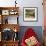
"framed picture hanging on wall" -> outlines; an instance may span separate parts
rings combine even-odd
[[[24,7],[23,10],[23,15],[24,21],[37,21],[38,19],[38,8],[36,7]]]
[[[9,15],[9,10],[2,10],[2,15]]]

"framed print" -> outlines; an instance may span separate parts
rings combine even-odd
[[[38,19],[38,12],[36,7],[24,7],[23,14],[24,17],[24,21],[37,21]]]
[[[9,10],[2,10],[2,15],[9,15]]]

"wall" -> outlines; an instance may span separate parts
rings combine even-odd
[[[0,0],[0,6],[3,7],[7,7],[14,6],[15,5],[14,1],[16,0]]]
[[[20,13],[19,11],[20,15],[19,13],[20,16],[19,17],[19,22],[20,26],[43,26],[43,11],[42,0],[36,0],[38,1],[34,0],[20,0],[22,1],[17,0],[18,5],[16,6],[19,6],[20,10],[19,8]],[[36,22],[24,22],[23,19],[23,7],[37,7],[38,9],[38,21]],[[6,0],[0,0],[0,6],[4,7],[5,5],[5,7],[9,6],[7,7],[11,6],[15,6],[15,5],[14,1],[16,0],[12,1],[14,0],[8,0],[10,1]]]
[[[20,21],[20,25],[23,26],[43,26],[43,11],[42,0],[36,0],[38,1],[34,0],[23,0],[25,1],[21,0],[23,1],[17,1],[20,3],[18,3],[20,6],[20,16],[19,20],[22,20]],[[38,22],[24,22],[23,20],[23,7],[37,7],[38,9]],[[22,19],[21,19],[21,18],[22,18]]]

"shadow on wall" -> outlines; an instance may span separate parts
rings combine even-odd
[[[20,43],[22,39],[26,30],[29,28],[31,28],[35,31],[40,42],[43,43],[43,31],[42,26],[21,26],[20,29],[19,35]]]

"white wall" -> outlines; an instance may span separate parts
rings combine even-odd
[[[18,0],[19,3],[18,3],[20,6],[20,16],[19,21],[20,19],[20,25],[23,26],[43,26],[43,11],[42,0],[22,0],[20,1]],[[23,7],[37,7],[38,9],[38,22],[24,22],[23,19]]]
[[[43,26],[43,11],[42,0],[17,0],[17,1],[19,8],[19,12],[20,10],[19,15],[20,15],[19,18],[19,22],[20,26]],[[23,7],[37,7],[38,9],[38,21],[36,22],[24,22],[23,19]],[[16,0],[8,0],[10,1],[6,0],[0,0],[0,6],[4,7],[5,5],[5,7],[10,6],[15,6],[15,5],[14,1]]]
[[[14,1],[16,0],[0,0],[0,6],[3,7],[7,7],[14,6],[15,5]]]

